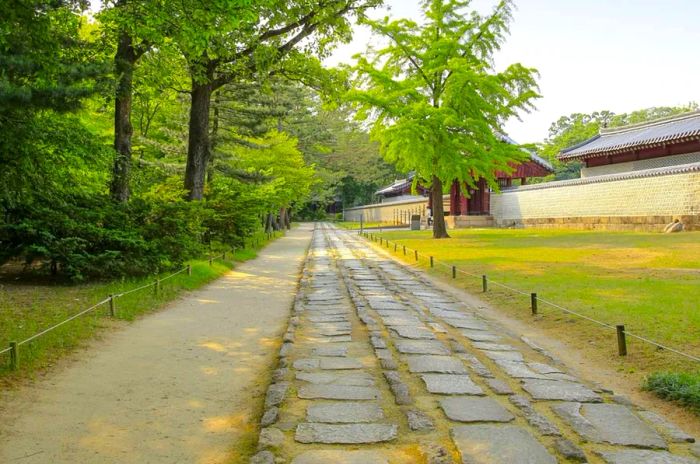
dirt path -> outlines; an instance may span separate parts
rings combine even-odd
[[[84,359],[28,389],[18,393],[0,421],[0,462],[5,463],[200,463],[223,463],[230,457],[232,445],[255,426],[249,420],[258,402],[250,400],[264,392],[268,367],[288,317],[305,251],[311,237],[312,225],[302,225],[266,248],[257,259],[244,264],[211,285],[174,303],[167,309],[142,319],[125,329],[111,334],[84,355]]]

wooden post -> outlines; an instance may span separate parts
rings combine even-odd
[[[226,253],[224,250],[222,258],[224,260],[226,260]]]
[[[395,242],[394,247],[394,252],[398,251],[397,250],[397,245]]]
[[[535,293],[531,293],[531,310],[533,315],[537,315],[538,310],[537,301],[537,294]]]
[[[209,266],[212,266],[212,259],[210,256],[209,261]]]
[[[115,302],[115,298],[113,294],[110,294],[109,297],[109,312],[111,317],[115,317],[116,313]]]
[[[160,280],[158,277],[155,281],[154,289],[154,293],[156,297],[158,297],[160,290]]]
[[[191,276],[192,274],[192,266],[193,265],[189,264],[187,266],[187,272],[188,276]]]
[[[18,343],[14,341],[13,341],[9,343],[10,349],[11,347],[10,354],[10,366],[12,370],[18,370],[19,366],[19,364]]]
[[[430,256],[430,267],[433,268],[434,266],[434,260],[433,256]]]
[[[625,325],[617,325],[616,328],[617,333],[618,351],[620,356],[627,356],[627,350],[625,332]]]
[[[456,270],[457,272],[456,266],[453,265],[452,268],[452,278],[455,279],[456,277]]]
[[[488,288],[488,282],[487,277],[486,275],[482,275],[482,282],[483,292],[487,292]]]
[[[404,244],[403,249],[403,254],[406,255],[406,247]]]
[[[418,251],[416,250],[414,250],[415,260],[418,261]]]

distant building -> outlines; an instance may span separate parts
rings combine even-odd
[[[465,186],[454,182],[447,198],[449,215],[446,219],[449,227],[483,227],[492,225],[502,227],[563,228],[613,230],[662,231],[665,225],[674,221],[682,222],[685,230],[700,230],[700,111],[650,122],[613,129],[602,129],[600,134],[578,145],[562,150],[558,158],[564,162],[578,160],[584,164],[579,179],[530,184],[528,178],[543,176],[552,171],[548,163],[532,153],[529,161],[517,166],[512,174],[497,173],[501,193],[493,193],[482,178],[477,183],[477,188],[465,192]],[[344,213],[346,220],[357,220],[361,215],[365,220],[390,222],[403,221],[409,214],[421,214],[429,209],[428,198],[419,198],[410,200],[346,209]]]
[[[659,169],[668,168],[672,171],[679,166],[700,162],[700,111],[645,123],[609,129],[602,129],[599,135],[579,144],[561,151],[558,159],[565,161],[580,160],[584,165],[580,173],[582,178],[613,174],[628,173],[650,169]]]

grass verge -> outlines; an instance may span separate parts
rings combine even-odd
[[[694,411],[695,413],[700,415],[700,372],[690,373],[679,373],[659,372],[651,375],[647,378],[644,384],[644,389],[653,392],[660,397],[677,403]]]
[[[430,231],[386,231],[380,235],[384,240],[383,248],[393,252],[394,243],[398,243],[397,257],[484,299],[510,316],[535,325],[599,362],[623,373],[637,375],[639,381],[656,371],[692,372],[698,367],[695,362],[628,337],[628,356],[618,358],[615,331],[591,323],[540,302],[538,317],[532,317],[530,310],[530,293],[611,325],[624,324],[629,331],[696,356],[700,356],[700,313],[696,310],[700,295],[700,233],[663,234],[653,233],[518,229],[464,229],[450,231],[451,239],[433,240]],[[526,292],[521,295],[490,283],[488,292],[482,293],[481,275]],[[475,276],[459,274],[452,280],[451,268],[437,263],[452,265]],[[417,264],[412,251],[403,256],[402,245],[420,251]],[[430,268],[429,256],[435,259],[435,268]]]
[[[42,370],[51,366],[64,355],[84,345],[88,341],[99,337],[105,329],[116,325],[121,321],[132,321],[141,315],[159,309],[185,292],[196,289],[218,278],[240,262],[255,258],[258,251],[269,242],[268,236],[262,233],[247,241],[247,248],[236,250],[235,254],[227,252],[227,260],[215,259],[210,267],[208,259],[191,260],[192,276],[184,272],[162,282],[157,296],[152,286],[116,299],[116,318],[110,318],[108,303],[34,340],[19,347],[19,369],[13,372],[9,365],[9,353],[0,355],[0,386],[9,387],[19,380],[33,377]],[[0,283],[0,348],[6,348],[10,341],[21,341],[76,314],[113,294],[117,294],[152,283],[156,276],[93,282],[76,285],[70,285],[6,279]],[[173,272],[168,272],[157,277],[162,278]],[[213,252],[217,256],[221,253]]]

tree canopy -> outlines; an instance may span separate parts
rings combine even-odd
[[[416,182],[430,187],[433,195],[434,221],[434,238],[447,237],[442,210],[443,188],[454,180],[473,186],[481,176],[497,189],[494,174],[497,170],[509,171],[511,162],[523,159],[525,155],[519,147],[501,142],[502,126],[506,119],[532,107],[533,100],[537,98],[536,71],[515,63],[500,71],[494,69],[493,56],[507,36],[513,5],[509,0],[498,1],[490,15],[484,16],[470,9],[470,0],[424,0],[421,5],[426,20],[420,24],[408,19],[367,21],[373,31],[390,41],[387,46],[366,56],[357,55],[357,89],[349,93],[348,98],[358,104],[361,117],[370,118],[373,124],[372,135],[380,144],[384,157],[401,171],[416,171]]]

